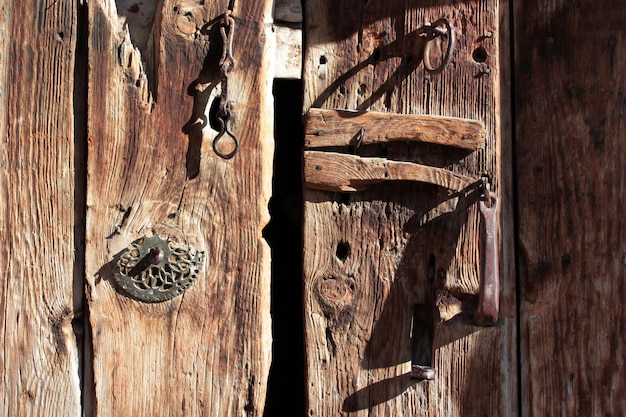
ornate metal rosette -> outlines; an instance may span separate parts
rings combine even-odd
[[[143,237],[132,243],[129,248],[120,255],[118,262],[119,271],[115,276],[118,287],[125,293],[131,297],[144,302],[162,302],[173,298],[181,294],[191,286],[197,279],[204,262],[204,252],[176,244],[168,238],[162,238],[156,234],[150,237]]]

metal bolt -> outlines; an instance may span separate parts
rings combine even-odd
[[[155,247],[150,250],[150,251],[148,255],[148,259],[150,263],[150,264],[155,265],[159,264],[163,259],[164,257],[164,252],[161,248]]]

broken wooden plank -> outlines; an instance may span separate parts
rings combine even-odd
[[[330,110],[326,109],[310,108],[307,113],[305,128],[305,147],[310,148],[354,145],[358,137],[359,145],[400,141],[408,141],[423,142],[455,147],[472,151],[483,147],[485,143],[485,126],[482,121],[462,118],[428,115],[386,113],[373,111]]]
[[[271,342],[270,295],[270,251],[261,234],[269,219],[268,205],[271,189],[273,150],[272,46],[271,1],[237,0],[232,15],[235,20],[232,51],[236,64],[227,78],[231,116],[228,128],[239,137],[239,149],[232,159],[222,159],[213,151],[212,142],[218,134],[210,124],[224,82],[219,63],[223,51],[219,24],[229,2],[166,0],[158,3],[153,31],[154,48],[134,49],[132,33],[127,34],[118,17],[113,0],[89,0],[89,158],[87,196],[86,274],[93,344],[94,414],[101,416],[161,415],[192,416],[262,416],[270,364]],[[181,295],[165,302],[144,303],[119,292],[114,283],[120,255],[135,240],[155,234],[205,253],[204,264],[194,284]]]
[[[386,181],[414,181],[434,184],[455,191],[460,191],[466,188],[474,182],[472,178],[441,168],[433,167],[415,163],[389,160],[385,158],[365,157],[354,155],[330,152],[312,151],[304,151],[304,184],[309,188],[332,191],[350,192],[363,190],[369,185]]]
[[[75,79],[78,6],[76,1],[54,2],[39,0],[20,1],[8,0],[0,4],[0,160],[0,346],[0,367],[2,371],[0,382],[0,416],[81,416],[81,394],[79,336],[74,333],[74,323],[79,327],[82,304],[82,274],[78,267],[82,258],[81,227],[83,223],[81,207],[83,194],[77,186],[84,161],[82,154],[75,152],[76,122],[80,117],[73,110],[83,111],[75,93]]]

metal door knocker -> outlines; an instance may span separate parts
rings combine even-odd
[[[450,62],[455,45],[455,37],[454,30],[449,20],[445,18],[441,18],[432,24],[425,26],[427,37],[425,47],[424,45],[423,60],[424,68],[429,74],[434,75],[440,74]],[[439,66],[435,67],[431,66],[430,52],[432,41],[439,37],[447,38],[448,42],[445,54],[441,63]]]
[[[143,237],[132,243],[129,248],[121,254],[117,263],[119,270],[114,276],[118,288],[127,295],[137,300],[150,303],[166,301],[180,295],[185,291],[196,281],[204,263],[204,253],[185,246],[176,244],[168,238],[163,238],[156,234],[149,237]]]

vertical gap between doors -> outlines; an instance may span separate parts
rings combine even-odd
[[[80,1],[76,3],[77,7],[75,57],[73,78],[74,152],[74,249],[75,255],[73,275],[73,293],[74,315],[72,323],[77,345],[78,356],[78,375],[81,392],[81,399],[82,415],[88,417],[93,416],[92,407],[95,390],[92,373],[91,360],[91,346],[88,307],[85,295],[85,251],[87,172],[88,74],[88,12],[86,2]]]
[[[509,47],[507,51],[508,55],[510,74],[510,106],[511,128],[510,134],[512,143],[511,150],[512,173],[511,177],[513,213],[513,230],[514,236],[513,243],[515,281],[516,301],[516,318],[517,368],[517,394],[518,416],[523,416],[522,373],[521,316],[521,281],[519,259],[519,234],[518,191],[516,148],[516,139],[515,84],[515,74],[516,70],[515,63],[515,0],[508,0],[508,20],[509,26],[508,41]]]
[[[302,80],[276,79],[273,88],[275,107],[275,152],[273,172],[273,188],[269,208],[271,220],[264,230],[264,237],[271,248],[272,263],[271,282],[271,306],[273,343],[272,358],[264,417],[276,417],[287,414],[296,416],[305,415],[304,348],[302,288],[302,163],[303,131],[301,110],[302,106]]]

